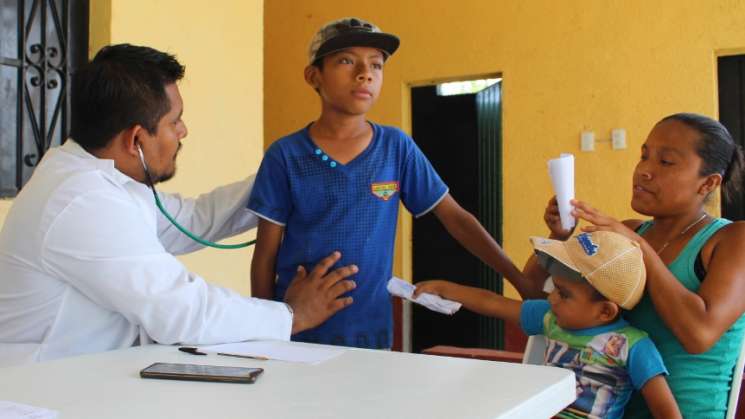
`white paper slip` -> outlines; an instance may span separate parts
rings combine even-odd
[[[462,305],[457,302],[445,299],[433,294],[427,293],[420,294],[415,300],[411,298],[416,287],[414,285],[396,277],[392,277],[388,282],[387,289],[391,294],[422,305],[434,311],[446,314],[451,315],[458,311]]]
[[[58,419],[58,412],[52,410],[6,401],[0,401],[0,419]]]
[[[570,200],[575,198],[574,163],[574,156],[571,154],[564,153],[558,158],[549,160],[548,165],[549,173],[552,183],[558,204],[562,228],[565,230],[571,230],[575,225],[575,218],[571,215],[572,207]]]
[[[542,289],[544,293],[550,294],[555,288],[552,277],[550,276],[548,277],[547,277],[544,283],[543,289]]]
[[[290,342],[280,341],[245,341],[247,342],[231,343],[211,346],[199,347],[198,350],[206,353],[217,353],[230,356],[235,356],[256,359],[264,359],[311,364],[315,365],[331,359],[342,354],[345,350],[341,348],[314,347],[310,346],[294,344]]]

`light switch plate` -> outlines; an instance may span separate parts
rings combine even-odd
[[[594,132],[590,131],[585,131],[581,133],[581,151],[585,151],[587,152],[594,151],[595,147],[594,148],[595,140]]]
[[[627,149],[626,138],[626,133],[625,129],[620,128],[618,129],[613,129],[611,138],[612,140],[612,147],[614,150]]]

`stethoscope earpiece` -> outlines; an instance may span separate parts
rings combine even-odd
[[[145,172],[149,179],[149,175],[147,166],[145,161],[143,152],[139,144],[137,144],[137,147],[141,163]]]

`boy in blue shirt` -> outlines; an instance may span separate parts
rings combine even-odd
[[[382,86],[384,64],[399,46],[398,38],[361,19],[345,18],[326,25],[317,32],[310,46],[309,63],[305,70],[305,80],[318,94],[321,100],[321,113],[318,119],[299,131],[278,140],[269,147],[261,164],[247,208],[261,218],[251,270],[252,296],[281,300],[297,266],[310,266],[332,251],[340,251],[340,265],[354,264],[360,269],[354,279],[357,287],[349,293],[355,302],[318,327],[294,336],[293,340],[370,348],[390,348],[392,344],[392,307],[386,284],[391,275],[399,201],[416,217],[433,211],[453,237],[483,261],[512,280],[521,280],[521,273],[504,254],[499,246],[472,215],[460,207],[449,194],[446,186],[411,138],[397,128],[375,124],[366,120],[366,115],[378,97]]]
[[[518,322],[527,335],[545,334],[548,343],[544,364],[574,370],[577,383],[577,400],[555,417],[567,419],[586,418],[621,418],[626,404],[634,390],[640,391],[655,418],[681,418],[679,409],[665,378],[667,372],[659,352],[645,332],[631,326],[620,317],[621,309],[631,309],[639,302],[644,290],[646,275],[642,252],[638,244],[617,233],[606,231],[598,231],[593,233],[582,233],[564,242],[540,238],[531,238],[539,262],[552,276],[554,287],[547,300],[512,300],[483,289],[468,287],[444,281],[425,281],[418,284],[414,294],[431,293],[462,303],[466,308],[480,314]]]

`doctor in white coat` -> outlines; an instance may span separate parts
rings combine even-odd
[[[184,69],[173,56],[145,47],[117,45],[103,48],[90,63],[77,70],[72,85],[72,138],[57,148],[48,151],[13,204],[0,233],[0,365],[11,365],[121,348],[154,341],[165,344],[212,344],[264,338],[289,339],[291,334],[317,325],[353,301],[344,294],[356,286],[348,277],[356,272],[356,266],[347,266],[328,272],[340,257],[333,253],[308,274],[301,268],[283,303],[244,297],[230,290],[210,284],[188,269],[173,256],[197,250],[202,247],[181,233],[158,211],[148,185],[169,179],[175,174],[175,160],[187,131],[181,117],[183,104],[176,82],[182,78]],[[244,208],[253,183],[253,178],[219,188],[196,199],[183,199],[177,195],[159,194],[164,205],[180,224],[208,240],[219,240],[256,227],[257,219]]]

